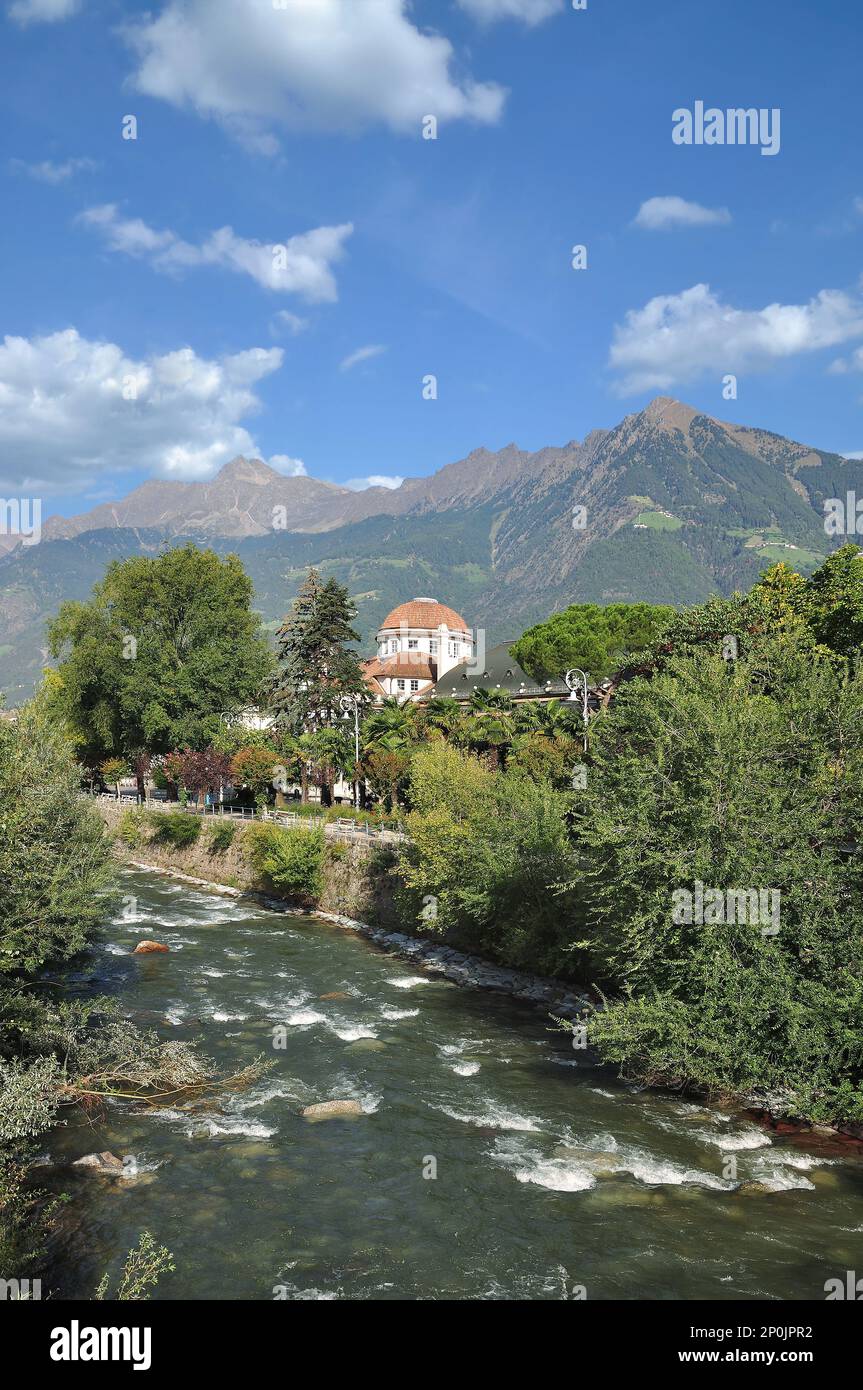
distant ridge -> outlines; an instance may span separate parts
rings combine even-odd
[[[668,396],[660,396],[610,429],[594,429],[582,440],[525,452],[512,443],[497,452],[479,448],[428,477],[407,479],[399,488],[358,491],[304,476],[284,476],[258,459],[235,458],[209,482],[148,481],[125,497],[72,518],[49,518],[41,542],[0,557],[0,684],[14,703],[31,689],[45,660],[44,623],[63,598],[84,598],[111,559],[155,550],[185,538],[238,552],[252,575],[263,619],[273,625],[285,612],[309,563],[337,575],[357,598],[360,626],[367,639],[387,611],[415,593],[434,593],[497,642],[572,601],[689,603],[751,584],[765,566],[780,559],[807,573],[837,544],[825,535],[823,501],[853,489],[863,496],[863,464],[765,430],[720,421]]]

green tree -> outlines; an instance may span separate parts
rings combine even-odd
[[[417,712],[418,728],[421,733],[442,736],[454,743],[458,743],[463,724],[463,712],[460,702],[451,696],[433,696],[428,700],[414,706]]]
[[[863,1119],[863,866],[855,849],[863,840],[863,678],[840,657],[813,646],[811,634],[794,624],[777,633],[768,623],[760,630],[750,621],[764,594],[756,596],[740,629],[746,646],[736,661],[725,662],[716,646],[678,647],[652,675],[622,685],[612,709],[593,726],[587,796],[571,813],[589,905],[585,943],[592,955],[593,977],[605,982],[610,1004],[590,1020],[590,1035],[607,1058],[621,1062],[628,1074],[650,1082],[695,1083],[717,1092],[780,1094],[789,1108],[809,1117]],[[735,895],[765,892],[779,909],[778,932],[750,909],[741,922],[737,907],[689,921],[675,908],[681,890],[694,896],[698,883]]]
[[[399,703],[393,696],[387,698],[367,715],[361,727],[361,747],[365,752],[380,751],[408,753],[414,741],[415,725],[415,707]]]
[[[44,702],[38,699],[20,711],[16,724],[0,722],[0,971],[35,971],[48,961],[65,960],[82,950],[105,909],[105,894],[113,880],[110,843],[95,807],[79,798],[80,772],[70,737],[52,717]]]
[[[413,809],[406,820],[411,838],[403,863],[406,908],[428,929],[454,932],[468,949],[478,950],[508,964],[551,972],[574,973],[580,964],[573,951],[581,929],[581,912],[577,888],[559,889],[560,882],[574,878],[579,866],[566,826],[569,797],[517,774],[496,772],[472,755],[440,742],[416,750],[411,767],[410,793]]]
[[[112,564],[87,603],[65,602],[48,630],[52,653],[61,659],[51,698],[58,713],[67,719],[76,737],[80,757],[89,766],[97,766],[107,757],[138,758],[144,751],[161,755],[177,747],[205,748],[218,733],[221,718],[257,700],[272,660],[251,605],[252,585],[237,556],[221,557],[190,544],[168,550],[156,557],[136,557]]]
[[[310,754],[313,779],[320,788],[322,805],[333,805],[335,781],[340,777],[350,778],[355,770],[355,757],[354,738],[342,723],[313,729],[306,737],[306,745]]]
[[[272,748],[254,745],[241,748],[232,758],[230,766],[230,775],[234,785],[249,788],[256,803],[266,802],[277,778],[279,766],[281,760]]]
[[[581,743],[573,737],[563,733],[551,736],[538,730],[517,735],[513,740],[507,761],[507,769],[520,771],[535,781],[545,781],[561,790],[571,789],[574,767],[582,760]]]
[[[99,770],[106,785],[113,785],[118,799],[120,799],[120,783],[123,778],[129,775],[130,770],[127,762],[121,758],[108,758],[102,764]]]
[[[345,695],[364,695],[367,689],[357,655],[350,645],[361,640],[352,625],[357,611],[345,587],[331,577],[323,584],[316,570],[312,568],[276,638],[278,667],[273,686],[272,703],[277,726],[299,735],[313,724],[318,728],[336,723],[341,714],[339,700]]]
[[[833,650],[848,655],[859,652],[863,643],[863,556],[857,546],[849,543],[829,556],[825,561],[798,590],[798,605],[810,626],[817,641]]]
[[[250,826],[244,834],[244,841],[256,870],[272,888],[313,903],[321,894],[323,886],[323,865],[326,843],[324,830],[318,827],[289,829],[267,824]]]
[[[559,678],[570,668],[582,668],[595,681],[606,677],[623,665],[626,658],[650,644],[674,614],[673,608],[639,603],[601,606],[594,604],[574,604],[527,630],[511,649],[513,657],[537,681]]]

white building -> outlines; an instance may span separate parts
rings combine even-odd
[[[457,612],[431,598],[420,597],[396,607],[384,620],[377,634],[377,656],[363,663],[365,678],[372,694],[378,699],[391,696],[402,702],[418,698],[451,669],[474,657],[474,639],[471,630]]]

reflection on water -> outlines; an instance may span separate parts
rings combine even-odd
[[[192,1110],[136,1111],[118,1102],[94,1125],[78,1116],[52,1137],[49,1183],[71,1193],[57,1283],[61,1297],[90,1297],[103,1271],[117,1266],[145,1228],[173,1252],[177,1272],[162,1280],[155,1297],[174,1299],[566,1298],[581,1284],[590,1298],[823,1298],[824,1282],[863,1262],[863,1162],[855,1149],[767,1133],[743,1116],[625,1088],[608,1071],[581,1064],[547,1018],[500,996],[466,991],[404,963],[330,924],[277,914],[142,873],[126,873],[126,891],[137,899],[136,916],[109,924],[81,976],[122,998],[131,1016],[167,1037],[196,1038],[222,1069],[235,1070],[264,1050],[277,1064],[251,1091],[207,1100]],[[122,1156],[135,1177],[112,1181],[68,1172],[67,1161],[102,1148]],[[312,1124],[298,1114],[303,1105],[332,1098],[356,1098],[363,1115]],[[130,956],[142,936],[168,943],[169,955]],[[286,1028],[287,1046],[274,1051],[271,1032]]]

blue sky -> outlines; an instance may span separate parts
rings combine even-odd
[[[577,12],[568,0],[234,0],[155,0],[151,8],[107,0],[0,0],[0,178],[5,196],[0,239],[0,494],[42,495],[48,511],[77,512],[151,477],[206,478],[237,452],[256,452],[279,468],[340,482],[425,474],[480,447],[556,445],[614,423],[658,394],[675,395],[708,412],[842,452],[863,451],[863,171],[860,167],[859,58],[863,19],[846,0],[733,0],[712,4],[681,0],[591,0]],[[781,149],[771,157],[754,145],[675,145],[671,113],[696,104],[781,110]],[[587,245],[587,269],[571,268],[573,245]],[[422,139],[422,117],[437,115],[437,140]],[[737,400],[723,399],[723,376],[737,375]],[[123,117],[137,118],[137,140],[122,139]],[[426,375],[437,377],[437,400],[422,399]]]

